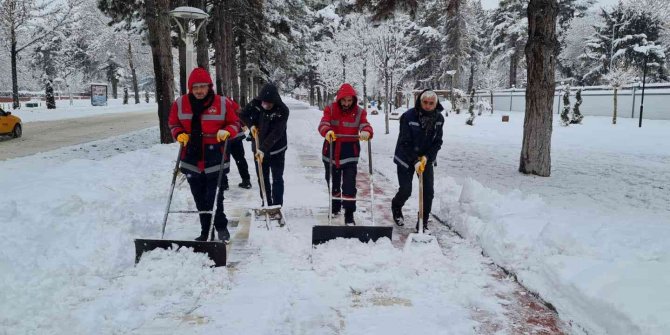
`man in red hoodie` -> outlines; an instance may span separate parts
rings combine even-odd
[[[222,167],[227,174],[229,167],[229,157],[225,158],[224,167],[221,166],[224,141],[230,138],[235,138],[241,127],[237,112],[239,105],[233,101],[225,97],[214,95],[213,84],[209,74],[204,68],[195,68],[190,75],[188,81],[189,93],[176,99],[171,108],[168,122],[173,136],[185,148],[182,153],[180,167],[187,179],[197,207],[198,211],[211,211],[214,205],[218,179],[218,172]],[[228,221],[223,211],[223,188],[220,186],[214,221],[214,225],[217,231],[219,239],[227,243],[230,239],[230,234],[227,228]],[[211,221],[211,214],[200,214],[201,233],[195,241],[207,241]]]
[[[335,102],[324,109],[322,118],[318,128],[319,133],[325,138],[322,151],[327,183],[330,182],[330,155],[329,151],[330,143],[333,143],[332,164],[333,175],[331,192],[333,197],[342,199],[332,199],[332,216],[338,215],[344,206],[345,225],[355,225],[354,214],[356,207],[356,182],[357,166],[360,153],[360,140],[366,141],[371,139],[373,135],[373,129],[367,120],[366,111],[357,105],[356,90],[349,84],[345,83],[340,88],[337,93]]]

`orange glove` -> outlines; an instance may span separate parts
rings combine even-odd
[[[417,173],[422,174],[425,170],[425,169],[427,162],[427,158],[426,156],[422,156],[418,159],[420,160],[415,164],[415,169]]]
[[[230,137],[230,132],[229,132],[226,130],[219,130],[216,135],[218,143],[226,140]]]
[[[328,141],[330,143],[336,140],[336,136],[334,132],[334,131],[331,130],[327,132],[325,136],[326,141]]]
[[[184,133],[181,133],[177,136],[176,140],[180,143],[185,147],[187,144],[190,138],[188,134]]]

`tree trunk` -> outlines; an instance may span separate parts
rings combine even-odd
[[[223,19],[224,5],[222,1],[217,2],[213,11],[214,15],[213,21],[215,25],[214,32],[215,30],[215,40],[212,42],[215,50],[215,62],[216,75],[215,83],[216,81],[217,94],[225,96],[226,95],[225,84],[225,77],[224,62],[223,62],[225,53],[223,40],[225,39],[223,27],[224,26]]]
[[[364,59],[363,66],[363,108],[367,109],[367,84],[366,86],[367,80],[367,59]]]
[[[158,113],[161,143],[171,143],[174,141],[168,126],[168,119],[171,105],[174,99],[174,77],[172,65],[172,56],[171,49],[169,12],[170,8],[170,0],[146,0],[146,6],[145,19],[147,23],[150,44],[152,49],[152,54],[155,78],[156,96],[156,101],[158,105]]]
[[[475,67],[475,63],[473,62],[471,62],[469,79],[468,80],[468,92],[470,92],[473,90],[474,86],[474,79]]]
[[[187,78],[189,74],[186,73],[187,69],[186,68],[186,50],[185,43],[180,37],[179,39],[178,45],[179,65],[180,91],[181,95],[187,94]]]
[[[343,77],[342,82],[345,83],[346,81],[346,55],[342,54],[341,56],[342,62],[342,73]]]
[[[197,66],[203,68],[209,72],[209,42],[207,38],[206,28],[207,24],[206,21],[201,28],[199,32],[198,37],[196,43],[196,60]],[[200,0],[197,7],[201,9],[206,12],[207,10],[206,5],[206,1]]]
[[[513,54],[512,54],[510,58],[509,87],[511,88],[516,86],[517,71],[518,65],[518,52],[515,50]]]
[[[613,96],[614,101],[613,104],[614,104],[612,124],[616,124],[617,118],[617,99],[618,101],[617,94],[618,88],[616,85],[614,88],[614,98]]]
[[[12,91],[13,109],[17,109],[20,108],[20,104],[18,88],[17,62],[18,53],[17,49],[16,32],[13,26],[10,32],[11,46],[10,56],[11,58],[11,64],[12,86]]]
[[[386,107],[384,111],[385,117],[385,134],[389,134],[389,120],[390,112],[388,107],[389,87],[388,63],[388,60],[386,60],[384,66],[385,91]]]
[[[322,109],[324,108],[321,91],[321,87],[317,86],[316,88],[317,102],[317,106],[320,108],[318,109]]]
[[[551,172],[551,141],[553,116],[552,111],[555,87],[555,73],[556,59],[554,55],[557,44],[556,29],[556,21],[558,10],[557,0],[530,0],[527,11],[528,19],[528,41],[525,48],[528,83],[526,90],[526,105],[524,125],[524,130],[519,170],[522,173],[548,177]]]
[[[236,101],[239,101],[239,87],[237,75],[236,62],[235,58],[236,54],[235,45],[235,37],[232,20],[233,16],[229,7],[226,10],[227,15],[225,17],[225,31],[226,39],[225,43],[226,53],[226,57],[225,61],[227,78],[226,79],[229,91],[228,95]]]
[[[245,106],[248,100],[249,93],[248,90],[249,79],[248,78],[248,71],[246,70],[247,64],[246,41],[245,37],[241,33],[238,39],[238,45],[240,53],[239,69],[240,81],[240,99],[238,103],[243,107]]]
[[[135,104],[139,104],[140,103],[140,99],[138,87],[138,82],[137,78],[136,71],[133,60],[132,45],[129,39],[128,44],[128,57],[129,67],[131,71],[132,81],[134,93],[134,96]]]
[[[116,75],[115,73],[112,77],[111,81],[112,91],[112,95],[114,99],[117,99],[118,97],[118,78],[117,80]]]

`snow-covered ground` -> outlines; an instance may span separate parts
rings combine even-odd
[[[623,119],[613,128],[605,118],[586,118],[583,125],[554,129],[552,178],[538,178],[516,173],[523,115],[512,113],[510,123],[500,123],[500,113],[476,118],[474,127],[465,126],[465,115],[447,117],[445,144],[438,161],[435,212],[467,239],[462,241],[436,226],[444,254],[405,252],[387,241],[366,245],[352,241],[336,241],[312,250],[310,243],[311,227],[328,204],[319,157],[321,141],[315,131],[321,112],[287,98],[293,109],[289,127],[290,149],[287,154],[285,203],[291,230],[266,232],[251,229],[248,246],[234,244],[243,226],[234,227],[230,268],[209,268],[207,258],[190,252],[152,252],[135,267],[133,237],[156,237],[160,227],[176,145],[160,145],[148,139],[157,139],[157,127],[81,146],[0,162],[0,218],[3,247],[0,251],[0,329],[10,334],[162,333],[329,334],[414,334],[518,334],[507,308],[515,303],[508,298],[517,289],[513,281],[495,279],[489,258],[481,257],[478,244],[494,261],[517,274],[518,280],[554,305],[576,333],[583,329],[592,334],[669,334],[670,203],[670,175],[669,122],[650,121],[641,129]],[[379,188],[388,194],[380,196],[377,217],[381,217],[396,183],[392,155],[397,133],[397,121],[392,121],[390,135],[383,135],[383,115],[369,117],[376,130],[373,148]],[[256,184],[250,192],[234,187],[239,180],[233,167],[230,192],[226,193],[227,212],[241,216],[244,208],[258,204]],[[169,220],[167,238],[193,238],[198,232],[197,218],[178,216]],[[187,184],[181,182],[175,191],[174,208],[193,207]],[[414,196],[407,204],[406,216],[416,208]],[[365,222],[366,214],[360,211],[358,221]],[[120,152],[117,143],[128,144]]]
[[[622,119],[614,127],[609,117],[587,117],[582,125],[560,127],[555,119],[552,143],[552,176],[548,178],[526,176],[517,172],[522,135],[523,113],[496,112],[476,118],[474,128],[464,125],[468,114],[451,115],[446,119],[444,147],[439,156],[436,174],[439,206],[435,212],[466,238],[478,241],[484,250],[496,263],[517,274],[519,281],[557,307],[562,319],[574,321],[576,327],[598,334],[670,334],[670,219],[670,121],[645,121],[641,129],[634,120]],[[389,136],[376,138],[377,163],[389,162],[397,133],[397,122],[392,122]],[[379,135],[383,127],[383,116],[372,118]],[[510,123],[501,123],[501,114],[510,115]],[[393,175],[394,167],[388,165],[387,175]]]
[[[8,109],[12,114],[21,118],[22,122],[47,121],[85,117],[113,113],[142,112],[156,109],[156,103],[152,100],[147,104],[142,98],[139,104],[134,104],[134,100],[131,96],[127,105],[123,105],[123,100],[109,98],[107,106],[92,106],[90,100],[73,100],[73,105],[70,105],[69,100],[57,100],[56,109],[47,109],[43,101],[41,107],[35,108],[31,108],[23,107],[17,110],[12,110]]]

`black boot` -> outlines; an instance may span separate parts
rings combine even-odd
[[[355,226],[356,224],[354,220],[354,212],[352,211],[345,211],[345,225],[348,226]]]
[[[428,235],[432,235],[432,232],[429,230],[428,225],[428,219],[424,219],[423,226],[423,233]],[[417,220],[416,228],[416,232],[419,233],[419,221]]]
[[[392,206],[392,211],[393,219],[396,225],[400,226],[404,226],[404,218],[402,212],[402,208],[400,208]]]
[[[207,235],[208,232],[201,232],[200,236],[196,237],[195,240],[196,241],[206,241],[208,240]]]
[[[230,234],[226,226],[221,230],[217,230],[219,240],[227,244],[230,240]]]
[[[248,180],[244,180],[240,183],[237,185],[241,188],[247,189],[251,189],[252,185],[251,186],[250,180],[246,179]]]

